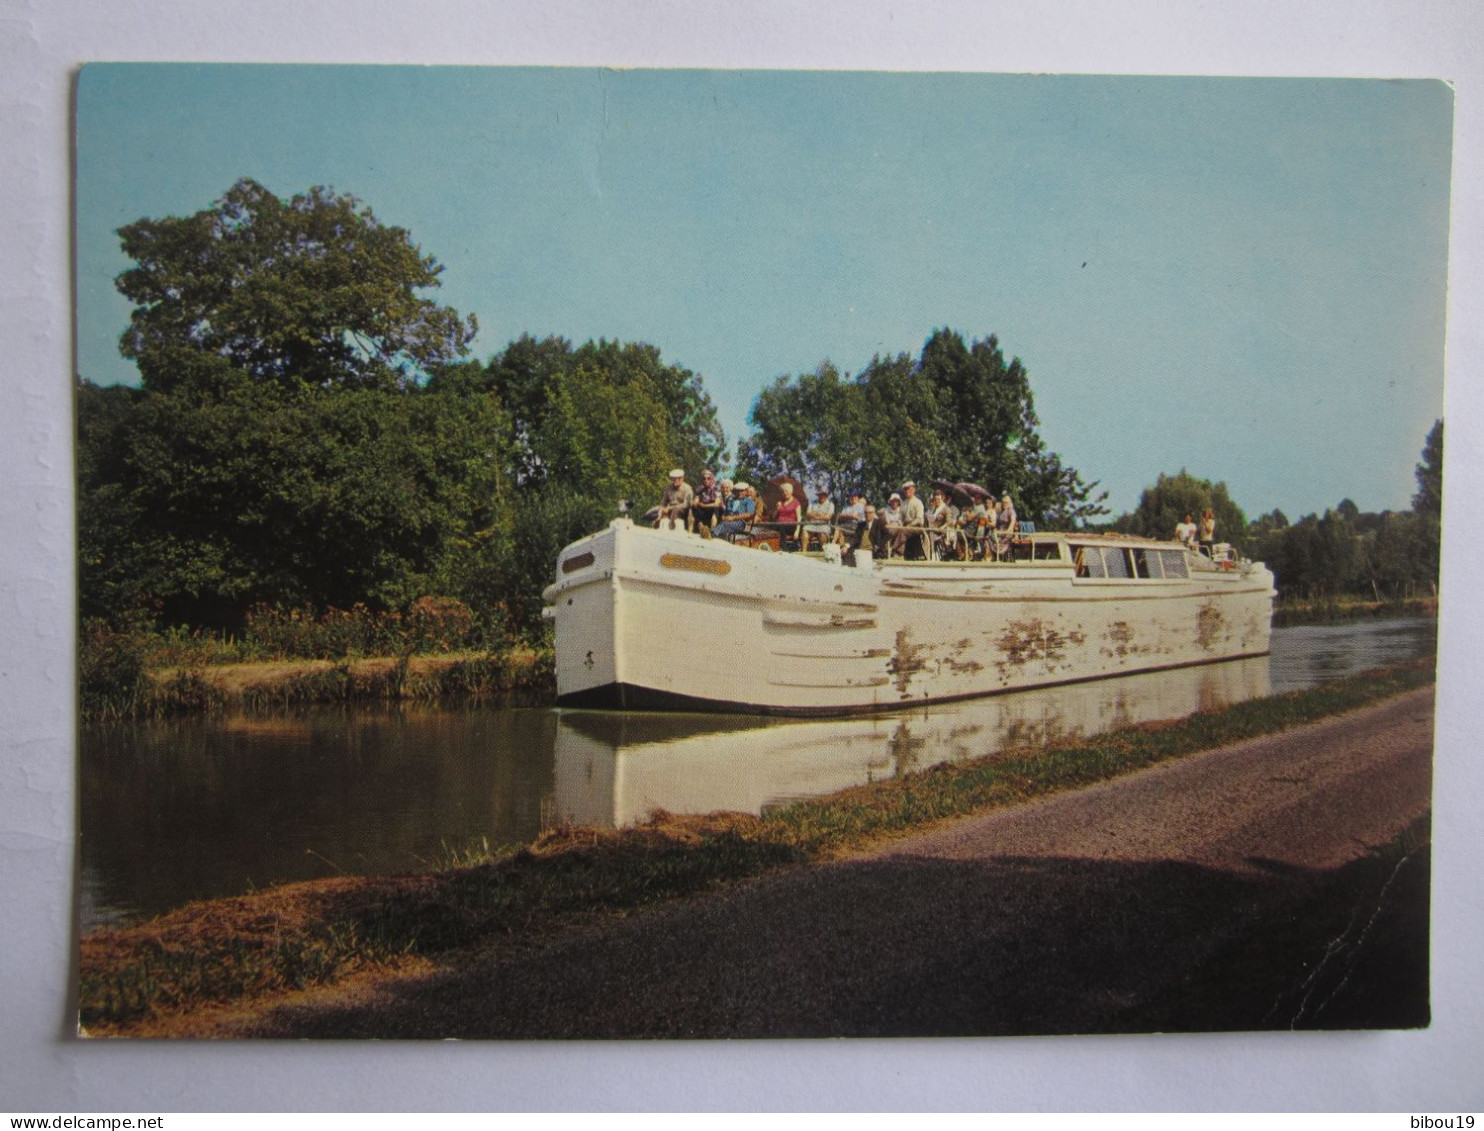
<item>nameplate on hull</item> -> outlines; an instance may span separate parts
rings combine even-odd
[[[714,559],[670,553],[666,553],[659,559],[662,567],[724,576],[731,571],[731,564],[724,560]]]

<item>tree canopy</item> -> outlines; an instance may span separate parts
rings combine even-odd
[[[117,277],[118,290],[136,304],[120,348],[137,362],[145,387],[156,391],[191,390],[218,394],[244,378],[288,389],[395,389],[419,382],[433,368],[463,355],[478,326],[417,293],[438,286],[441,268],[433,257],[423,255],[404,229],[384,225],[354,197],[317,186],[284,202],[254,180],[242,179],[210,208],[185,218],[142,219],[119,229],[123,249],[137,264]]]
[[[876,357],[852,379],[827,360],[811,373],[780,378],[760,394],[751,413],[752,434],[738,444],[738,473],[760,479],[785,472],[838,493],[857,487],[880,499],[907,479],[971,481],[998,493],[1009,492],[1024,518],[1064,527],[1106,512],[1095,489],[1045,447],[1040,437],[1027,371],[1017,357],[1007,363],[995,336],[965,344],[962,334],[946,328],[933,332],[916,361],[906,354]]]
[[[1440,517],[1442,509],[1444,421],[1438,419],[1425,439],[1421,462],[1417,465],[1415,473],[1418,489],[1413,499],[1413,509],[1419,513]]]
[[[1413,510],[1417,520],[1416,536],[1420,546],[1421,556],[1420,568],[1429,578],[1436,579],[1440,570],[1441,548],[1441,517],[1442,513],[1444,422],[1439,418],[1426,437],[1421,460],[1415,471],[1418,491],[1413,500]]]
[[[1169,540],[1174,537],[1175,527],[1188,513],[1198,525],[1205,509],[1210,508],[1216,521],[1216,539],[1241,546],[1248,524],[1242,509],[1231,499],[1226,484],[1197,478],[1183,469],[1176,475],[1160,474],[1153,486],[1145,489],[1135,510],[1119,517],[1112,526],[1116,531]]]
[[[431,388],[495,392],[510,413],[518,442],[516,477],[529,486],[558,481],[575,490],[640,496],[656,492],[669,466],[677,464],[696,472],[703,467],[717,468],[725,452],[726,439],[702,379],[688,368],[664,362],[659,349],[649,344],[599,340],[574,348],[568,340],[556,336],[540,339],[524,335],[483,366],[454,366],[435,376]]]
[[[399,610],[425,596],[452,597],[520,632],[539,625],[540,592],[560,546],[606,523],[620,497],[656,499],[669,466],[715,464],[726,442],[701,378],[644,343],[521,338],[483,363],[466,356],[476,325],[419,294],[437,285],[441,267],[402,229],[384,225],[354,197],[317,187],[283,201],[253,180],[241,180],[211,207],[186,218],[142,219],[119,230],[124,249],[136,263],[117,278],[118,289],[137,304],[119,347],[139,365],[143,388],[105,388],[78,382],[79,540],[83,614],[90,617],[235,628],[255,604]]]
[[[495,399],[359,390],[286,402],[250,390],[206,403],[150,391],[82,385],[79,390],[79,547],[83,614],[113,618],[132,609],[148,611],[169,623],[232,625],[255,603],[348,607],[356,602],[394,609],[428,593],[489,600],[494,594],[471,591],[484,541],[505,510],[508,425]]]

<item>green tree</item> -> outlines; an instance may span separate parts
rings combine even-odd
[[[1116,531],[1154,538],[1173,539],[1175,527],[1188,513],[1198,525],[1205,509],[1211,508],[1216,524],[1216,539],[1240,546],[1244,545],[1247,528],[1246,516],[1231,498],[1224,482],[1215,483],[1193,476],[1183,469],[1176,475],[1159,474],[1155,484],[1142,492],[1139,503],[1133,512],[1120,516],[1112,526]],[[1281,512],[1274,512],[1273,521],[1281,517]]]
[[[636,394],[631,412],[650,412],[642,397],[650,397],[660,408],[668,434],[667,442],[674,461],[695,475],[704,467],[716,469],[726,450],[726,438],[701,377],[683,366],[664,362],[659,349],[649,344],[602,340],[588,342],[573,352],[571,367],[587,369],[624,390],[632,388]]]
[[[669,468],[678,458],[670,449],[671,432],[666,426],[664,409],[646,380],[638,377],[621,386],[609,382],[602,371],[583,363],[554,377],[548,386],[542,422],[531,447],[540,454],[548,485],[591,497],[611,517],[620,498],[646,498],[657,493]]]
[[[906,479],[968,481],[1014,496],[1019,513],[1028,520],[1065,526],[1106,512],[1078,472],[1063,465],[1040,438],[1027,373],[1018,358],[1007,363],[995,336],[968,344],[956,330],[936,330],[915,361],[907,355],[877,356],[852,380],[844,377],[827,361],[811,374],[779,379],[759,396],[751,416],[753,431],[739,446],[739,472],[748,477],[786,472],[839,493],[845,487],[859,486],[874,498],[883,498]]]
[[[493,595],[469,590],[482,579],[481,556],[507,495],[508,422],[494,396],[465,397],[358,390],[320,397],[288,397],[271,388],[241,388],[208,403],[146,390],[103,390],[84,384],[79,392],[79,554],[83,613],[115,619],[131,609],[144,609],[167,622],[230,627],[256,602],[395,608],[432,592],[486,605]]]
[[[1017,503],[1035,510],[1045,509],[1023,497],[1031,489],[1026,472],[1026,447],[1037,445],[1036,430],[1038,425],[1027,374],[1018,357],[1006,363],[995,335],[967,346],[960,335],[945,328],[935,332],[924,345],[920,363],[921,375],[934,390],[940,422],[943,464],[961,477],[1013,492]]]
[[[1417,573],[1435,594],[1440,569],[1444,426],[1443,421],[1438,419],[1426,438],[1421,460],[1416,469],[1418,491],[1413,500],[1413,510],[1418,519],[1415,532]]]
[[[830,362],[824,362],[811,374],[803,374],[794,380],[782,376],[758,395],[750,414],[755,433],[738,443],[738,474],[760,481],[783,473],[792,476],[809,485],[824,486],[834,496],[861,485],[871,439],[866,425],[868,414],[864,386],[848,380]]]
[[[1355,525],[1341,510],[1325,510],[1322,516],[1311,514],[1288,526],[1272,531],[1258,543],[1256,551],[1274,571],[1280,591],[1286,596],[1315,597],[1333,597],[1347,592],[1370,595],[1376,591],[1376,564],[1366,540],[1357,533]]]
[[[1248,531],[1250,552],[1274,569],[1280,591],[1287,596],[1326,597],[1349,593],[1380,600],[1401,598],[1436,589],[1441,512],[1443,424],[1439,419],[1428,434],[1416,472],[1418,489],[1411,512],[1362,512],[1348,497],[1323,515],[1311,514],[1290,525],[1280,510],[1254,520]]]
[[[117,288],[136,305],[120,345],[123,354],[137,362],[145,387],[154,391],[191,390],[215,396],[244,378],[293,390],[406,388],[422,380],[435,367],[463,355],[478,326],[417,293],[437,286],[442,267],[421,252],[404,229],[384,225],[355,198],[318,186],[285,202],[253,180],[243,178],[209,209],[184,218],[142,219],[119,229],[123,250],[137,265],[118,276]]]
[[[1245,550],[1252,559],[1264,562],[1276,570],[1281,551],[1284,532],[1291,524],[1282,509],[1275,509],[1254,519],[1248,526],[1246,533]]]
[[[725,450],[725,437],[702,379],[684,367],[665,363],[658,349],[645,343],[589,342],[575,349],[567,340],[556,336],[537,340],[526,334],[491,359],[479,378],[463,367],[435,377],[433,386],[495,390],[511,415],[517,443],[515,474],[521,483],[536,486],[553,476],[571,475],[572,446],[562,435],[562,412],[572,409],[571,382],[576,373],[590,395],[602,385],[614,394],[602,394],[620,414],[645,421],[630,420],[636,436],[645,433],[644,445],[649,446],[648,425],[663,427],[667,461],[684,466],[693,473],[704,467],[716,468]],[[590,450],[591,457],[626,459],[624,448]],[[590,484],[566,478],[567,485],[582,491]],[[663,485],[663,468],[656,483]]]
[[[1414,512],[1388,512],[1380,515],[1380,522],[1366,549],[1368,567],[1379,599],[1383,597],[1401,598],[1415,595],[1419,590],[1428,591],[1436,580],[1435,575],[1428,572],[1428,565],[1424,554],[1419,554],[1419,544],[1425,519]]]
[[[1413,499],[1413,508],[1415,512],[1440,518],[1442,506],[1444,422],[1438,419],[1425,439],[1421,462],[1417,466],[1415,474],[1419,490]]]

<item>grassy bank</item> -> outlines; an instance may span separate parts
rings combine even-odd
[[[682,818],[659,813],[643,826],[616,832],[561,827],[522,849],[474,854],[432,874],[383,878],[347,878],[286,886],[250,896],[194,904],[140,926],[95,931],[82,940],[81,1021],[90,1033],[176,1034],[196,1011],[329,982],[363,971],[388,969],[473,946],[516,947],[597,915],[625,912],[787,866],[827,859],[933,823],[1103,780],[1192,752],[1279,731],[1353,709],[1431,682],[1432,665],[1419,663],[1366,674],[1324,687],[1244,703],[1224,710],[1130,729],[1047,749],[1013,751],[972,762],[940,765],[911,775],[773,809],[759,818],[734,813]]]
[[[111,694],[83,699],[82,716],[85,721],[160,717],[216,710],[270,711],[317,704],[350,703],[428,702],[449,696],[475,701],[522,694],[539,703],[555,692],[554,657],[550,648],[514,648],[486,654],[425,655],[331,660],[283,660],[146,670]]]
[[[1322,598],[1309,598],[1279,599],[1275,606],[1273,621],[1275,627],[1342,621],[1355,619],[1409,616],[1438,616],[1438,602],[1436,597],[1403,598],[1380,601],[1347,596],[1331,596]]]
[[[79,698],[82,717],[88,721],[157,717],[220,708],[271,709],[315,703],[417,701],[456,695],[479,699],[521,690],[548,694],[555,686],[550,633],[527,640],[510,631],[508,610],[497,604],[477,613],[452,597],[421,597],[403,609],[373,611],[360,604],[347,609],[255,605],[238,634],[175,626],[162,629],[143,619],[114,623],[92,618],[82,622],[79,646]]]

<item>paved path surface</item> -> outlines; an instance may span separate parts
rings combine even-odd
[[[1430,688],[1321,724],[1168,763],[1112,782],[956,823],[861,858],[798,870],[577,933],[532,953],[335,993],[276,1010],[246,1030],[263,1035],[480,1037],[928,1035],[1426,1023],[1427,853],[1417,833],[1429,811],[1433,704]],[[1419,848],[1393,847],[1409,827]]]

